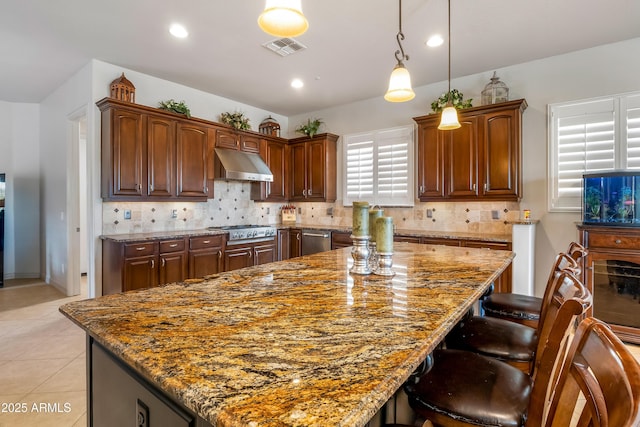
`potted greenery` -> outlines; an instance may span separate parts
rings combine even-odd
[[[191,117],[190,110],[187,105],[183,101],[177,102],[173,99],[166,101],[162,101],[158,104],[160,109],[169,111],[184,115],[189,118]]]
[[[220,121],[225,124],[227,124],[239,130],[250,130],[251,128],[248,118],[244,116],[244,113],[240,112],[236,112],[232,113],[228,112],[220,113]]]
[[[302,133],[307,136],[311,138],[317,134],[321,125],[324,123],[321,119],[308,119],[306,124],[300,125],[295,131],[299,133]]]
[[[436,113],[441,112],[444,108],[449,100],[450,98],[454,107],[457,109],[469,108],[472,107],[472,99],[464,100],[464,97],[462,93],[456,89],[452,89],[450,92],[442,94],[439,98],[431,103],[432,110]]]

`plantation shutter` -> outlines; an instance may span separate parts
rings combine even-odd
[[[624,113],[623,121],[622,125],[623,131],[626,135],[626,157],[626,164],[622,166],[627,169],[640,169],[640,93],[621,99],[621,109]]]
[[[344,135],[344,171],[343,202],[346,207],[356,200],[368,201],[371,205],[390,206],[413,206],[413,125],[395,128],[375,131],[360,134]]]

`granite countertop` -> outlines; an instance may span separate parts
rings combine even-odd
[[[101,344],[159,388],[215,426],[273,427],[278,426],[364,426],[395,392],[463,315],[512,261],[514,252],[396,242],[393,257],[395,277],[349,275],[348,268],[352,263],[350,247],[234,271],[156,288],[113,295],[66,304],[59,309]]]
[[[207,229],[176,231],[165,231],[141,233],[106,235],[99,236],[103,240],[110,240],[118,242],[125,242],[166,239],[205,235],[215,235],[228,233],[227,230],[212,228]],[[396,235],[424,237],[430,237],[448,239],[462,239],[492,242],[511,242],[512,238],[511,234],[494,234],[463,232],[443,231],[432,231],[420,229],[403,229],[399,228],[394,231]],[[327,230],[341,232],[350,232],[352,227],[328,225],[324,226],[320,225],[298,224],[268,224],[279,229],[306,229]]]

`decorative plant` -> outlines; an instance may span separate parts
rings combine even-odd
[[[244,116],[244,113],[240,112],[236,112],[232,113],[228,112],[220,113],[220,120],[222,123],[230,125],[236,129],[243,130],[250,130],[251,128],[248,118]]]
[[[450,92],[442,94],[439,98],[431,103],[431,107],[434,112],[439,112],[443,110],[450,98],[454,107],[457,109],[460,109],[472,107],[472,99],[468,99],[465,101],[462,93],[456,89],[452,89]]]
[[[184,115],[189,118],[191,117],[190,109],[188,107],[183,101],[177,102],[173,99],[171,99],[166,101],[162,101],[158,104],[160,109],[169,111]]]
[[[596,219],[600,218],[601,206],[602,197],[600,192],[598,189],[591,187],[586,188],[585,201],[585,211],[592,219]]]
[[[324,122],[320,119],[308,119],[306,124],[300,125],[295,131],[299,133],[302,133],[310,137],[312,137],[318,133],[320,127]]]

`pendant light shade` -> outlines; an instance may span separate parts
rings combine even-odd
[[[266,0],[265,9],[259,17],[258,22],[259,27],[266,33],[276,37],[294,37],[304,34],[308,28],[308,22],[302,13],[301,4],[301,0]]]
[[[396,37],[399,48],[395,53],[397,63],[392,72],[389,81],[389,86],[384,98],[386,101],[393,102],[403,102],[411,100],[416,96],[413,90],[412,91],[410,74],[403,64],[403,60],[409,60],[409,56],[405,54],[401,42],[404,38],[401,25],[402,21],[402,1],[399,0],[399,31]]]
[[[461,127],[459,122],[456,108],[452,106],[446,106],[443,110],[441,114],[441,121],[437,129],[444,130],[453,130]]]
[[[448,0],[448,73],[448,101],[441,114],[441,121],[438,127],[439,130],[452,130],[460,128],[461,126],[459,122],[456,108],[453,106],[451,98],[451,0]]]
[[[415,94],[411,86],[411,79],[408,71],[403,64],[397,64],[394,68],[390,77],[388,90],[384,96],[384,100],[391,102],[403,102],[408,101],[414,98]]]

